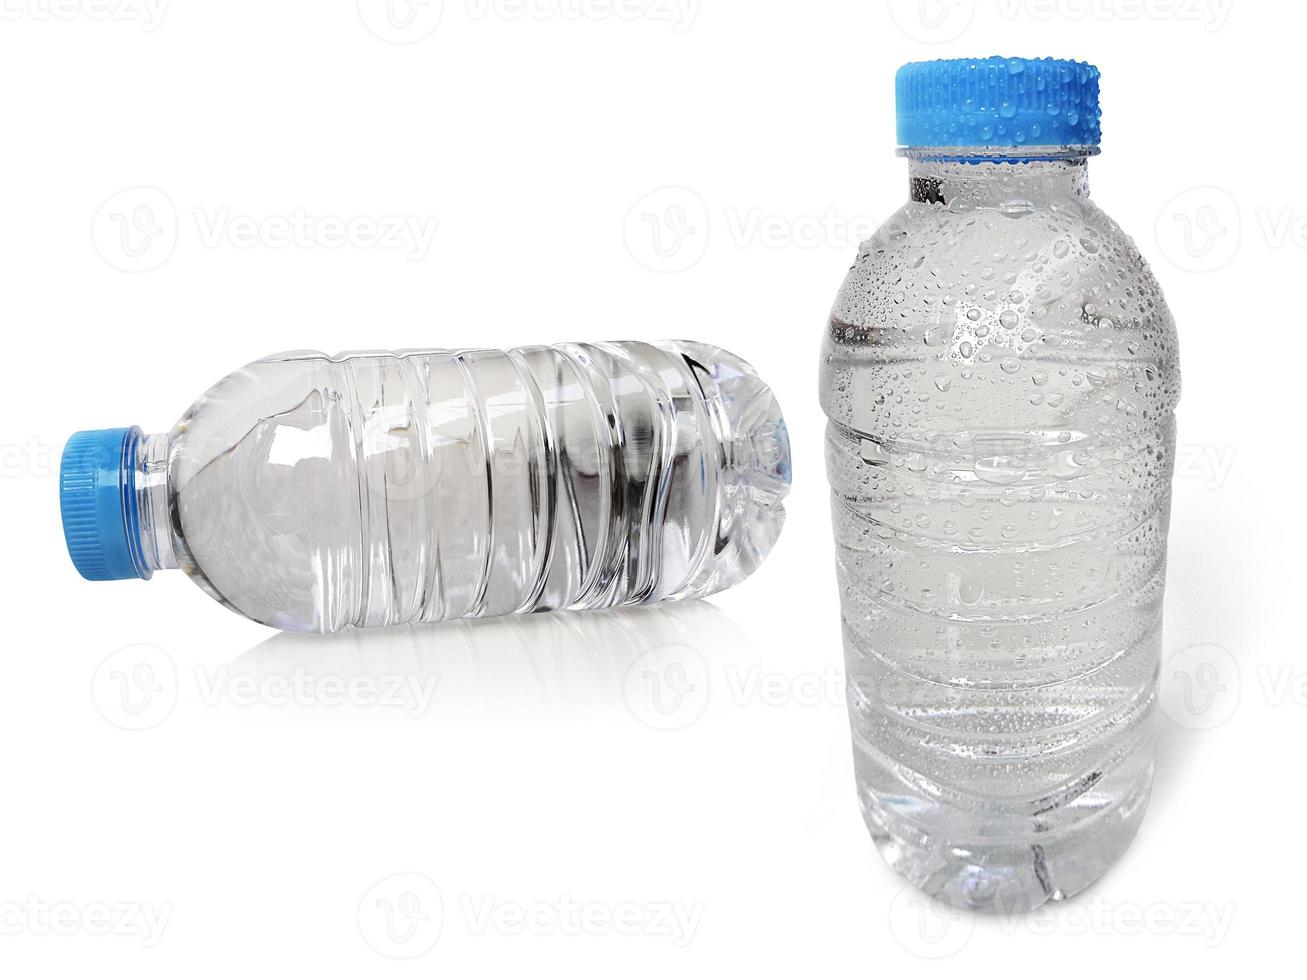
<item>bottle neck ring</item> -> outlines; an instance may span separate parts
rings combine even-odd
[[[139,554],[149,572],[179,567],[172,524],[172,496],[169,490],[169,461],[170,439],[167,433],[145,435],[137,440],[132,464],[136,507]]]
[[[946,205],[952,209],[987,208],[1026,210],[1086,199],[1089,195],[1088,158],[1098,152],[1097,146],[1076,147],[901,147],[898,152],[909,160],[909,197],[912,202]]]

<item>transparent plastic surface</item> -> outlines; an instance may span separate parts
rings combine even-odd
[[[714,347],[689,342],[627,343],[341,355],[299,352],[266,358],[228,376],[197,401],[170,434],[148,438],[143,513],[167,515],[149,526],[167,553],[215,598],[251,619],[284,629],[323,631],[556,609],[580,609],[707,595],[741,581],[760,564],[780,532],[789,480],[789,450],[784,421],[769,389],[743,360]]]
[[[913,153],[910,200],[861,248],[836,300],[824,346],[821,378],[858,789],[868,827],[888,863],[926,891],[962,907],[1016,912],[1077,892],[1101,875],[1131,840],[1146,804],[1152,773],[1152,717],[1157,672],[1179,375],[1174,324],[1154,279],[1133,242],[1087,198],[1084,155],[1014,162]]]

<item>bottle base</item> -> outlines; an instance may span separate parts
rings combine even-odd
[[[998,914],[1020,914],[1075,895],[1094,883],[1125,852],[1137,831],[1147,807],[1151,785],[1151,772],[1117,805],[1049,836],[1023,841],[956,841],[927,831],[891,813],[864,790],[860,793],[863,815],[879,853],[894,870],[929,895],[961,909]]]

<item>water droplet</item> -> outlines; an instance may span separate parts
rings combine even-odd
[[[974,471],[979,478],[989,483],[1001,485],[1008,485],[1022,480],[1027,473],[1021,457],[1011,456],[990,456],[977,459],[974,465]]]
[[[1017,313],[1010,309],[1002,311],[999,317],[1000,325],[1006,329],[1011,329],[1015,327],[1019,321]]]
[[[935,377],[934,382],[935,387],[941,392],[947,392],[951,385],[951,379],[947,376],[942,374]]]
[[[879,444],[869,439],[863,438],[860,444],[860,454],[863,461],[872,465],[883,465],[889,461],[889,457]]]
[[[1012,374],[1017,372],[1020,368],[1020,363],[1016,358],[1010,357],[1003,357],[1000,362],[1000,367],[1003,372],[1007,374]]]
[[[960,582],[958,586],[958,598],[960,602],[966,605],[975,605],[980,601],[984,594],[984,589],[978,582],[968,579]]]

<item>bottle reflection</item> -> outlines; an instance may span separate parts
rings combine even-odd
[[[711,673],[753,660],[753,647],[743,630],[723,612],[705,601],[684,601],[600,611],[547,613],[373,630],[350,630],[326,636],[282,632],[250,649],[227,668],[250,691],[284,691],[283,700],[310,706],[330,703],[359,707],[394,707],[411,717],[554,715],[576,718],[632,717],[658,729],[680,728],[698,718],[708,706]]]

